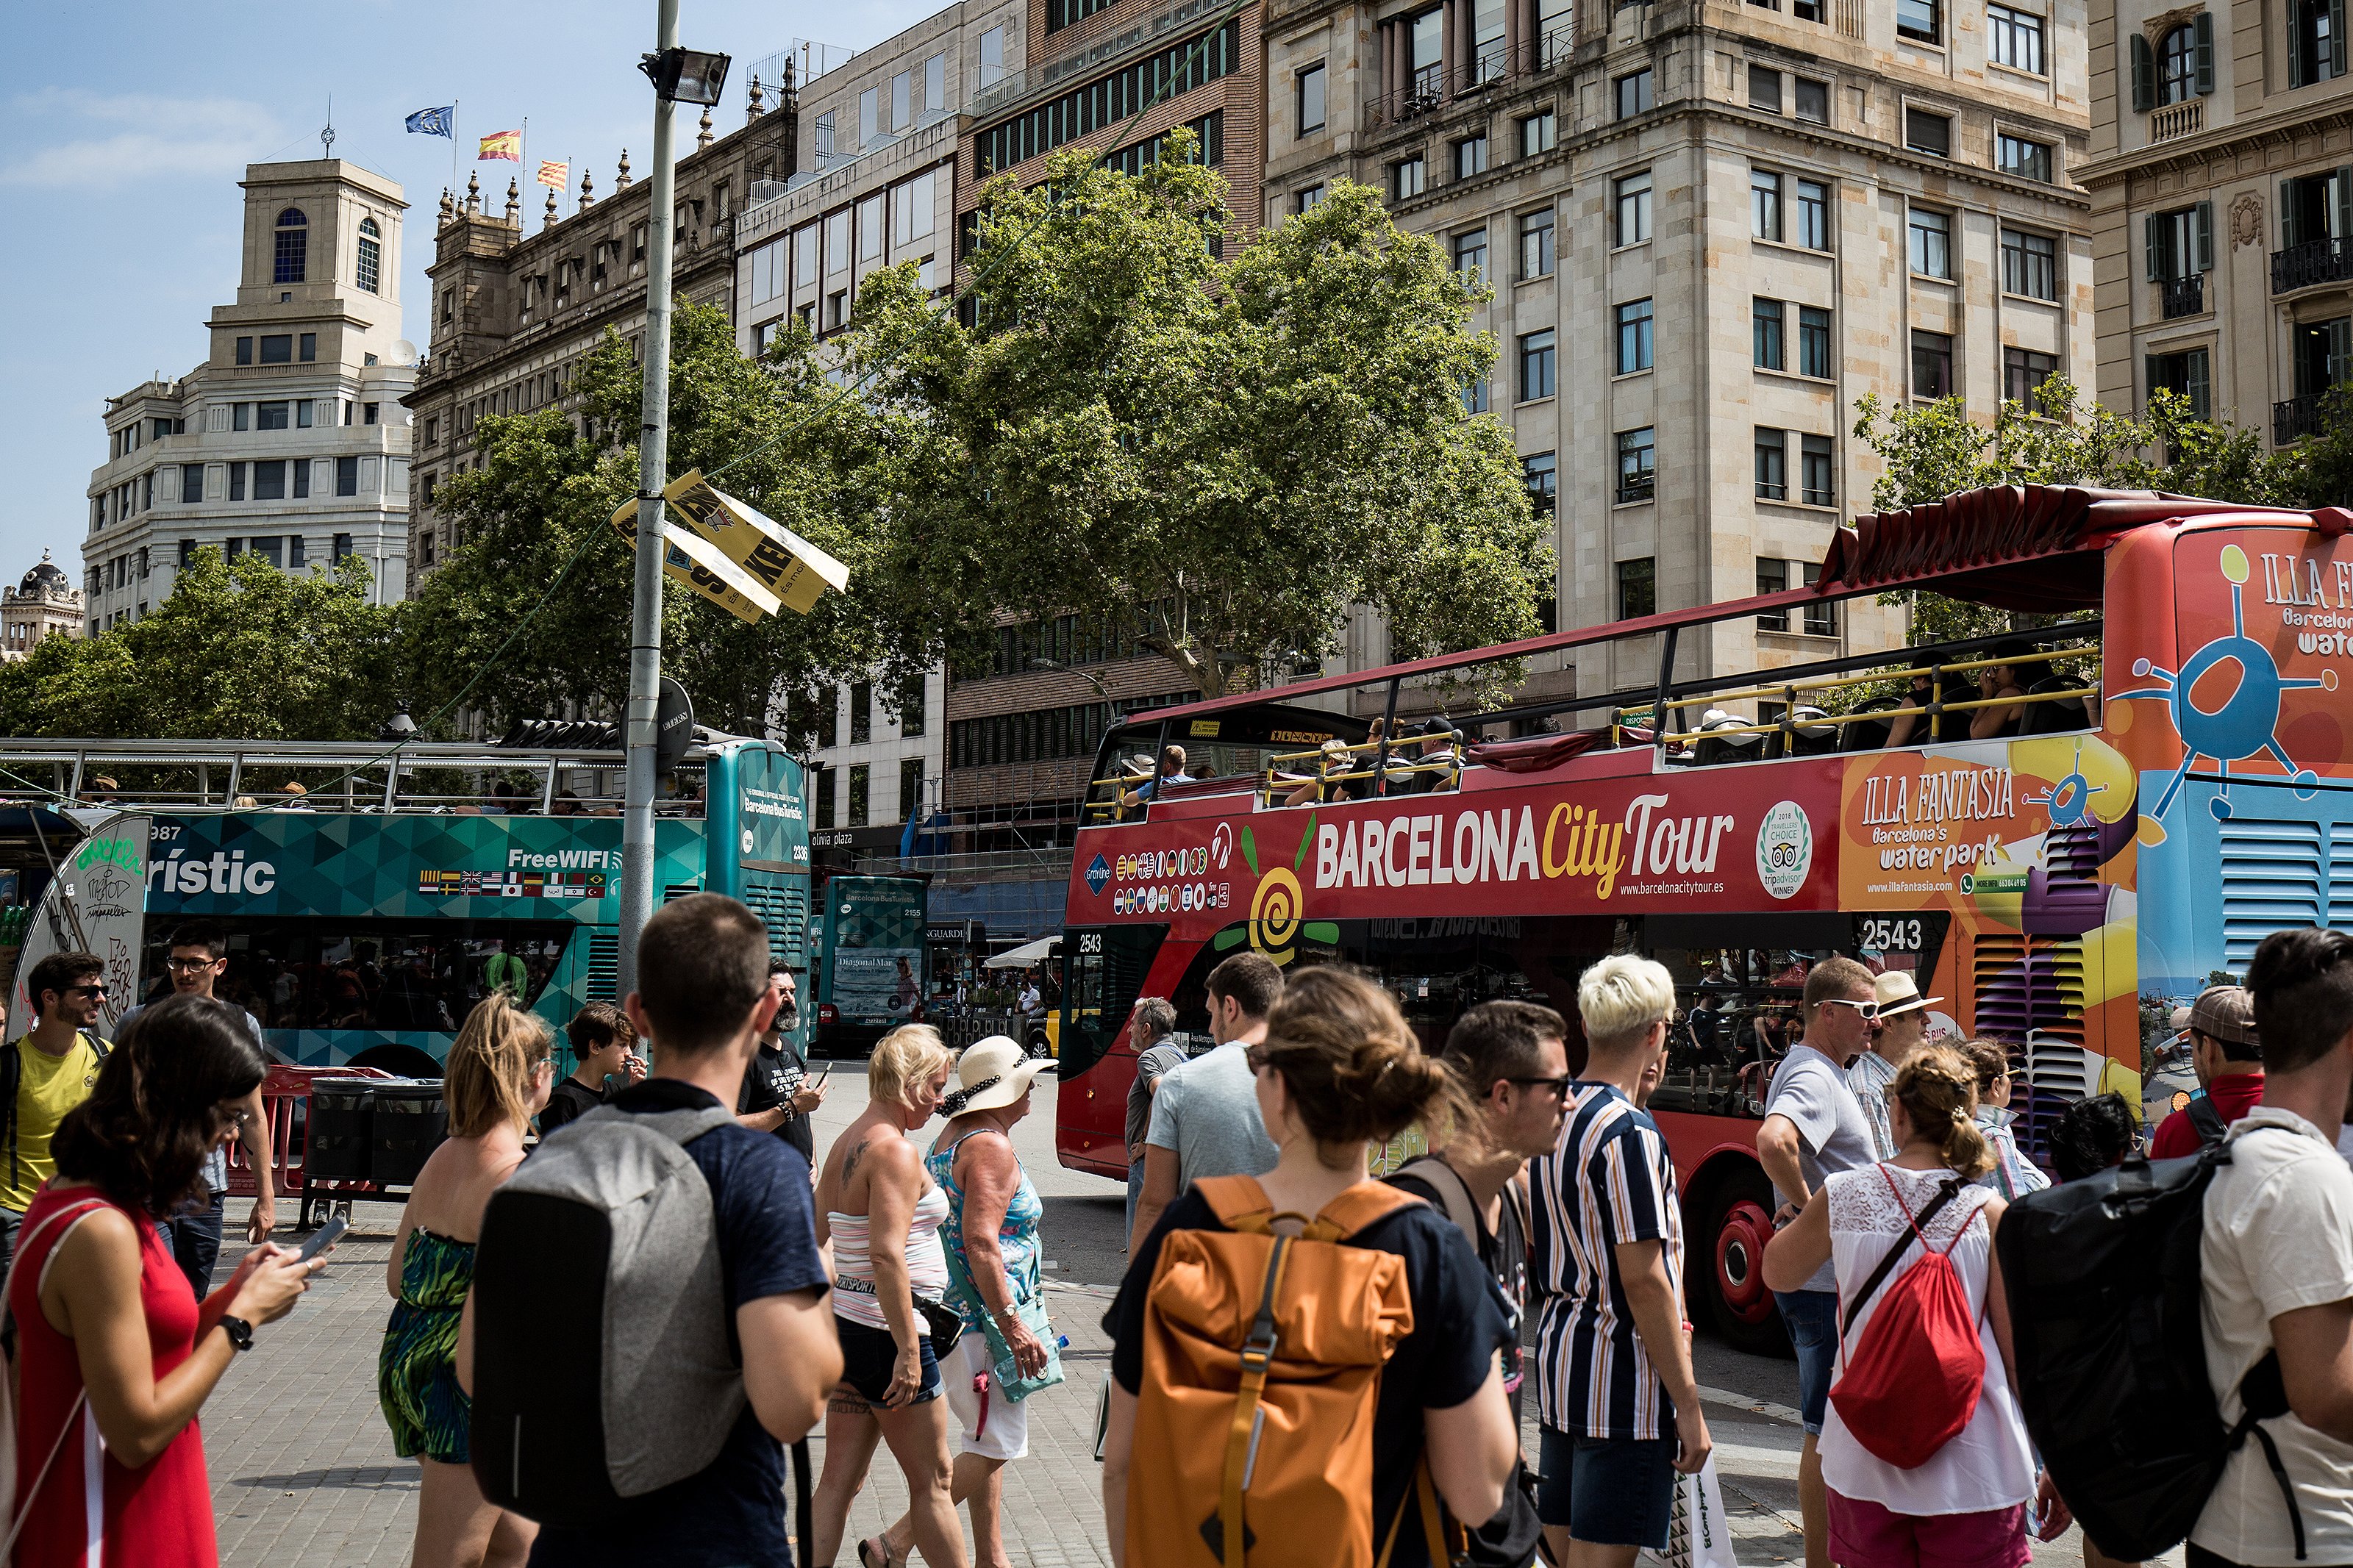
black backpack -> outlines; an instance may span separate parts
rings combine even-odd
[[[2058,1492],[2102,1552],[2126,1563],[2154,1559],[2187,1539],[2230,1458],[2251,1435],[2261,1444],[2284,1497],[2301,1561],[2306,1539],[2293,1489],[2271,1436],[2256,1423],[2288,1412],[2276,1352],[2266,1355],[2241,1382],[2244,1415],[2235,1427],[2224,1426],[2208,1374],[2201,1327],[2201,1234],[2204,1196],[2217,1169],[2232,1162],[2230,1148],[2218,1143],[2190,1157],[2152,1163],[2138,1157],[2094,1175],[2023,1195],[2011,1203],[1998,1229],[1997,1243],[2012,1323],[2015,1381],[2026,1426]]]

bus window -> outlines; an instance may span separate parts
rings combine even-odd
[[[1108,1050],[1131,1013],[1166,932],[1164,926],[1129,925],[1070,931],[1064,938],[1065,979],[1059,1073],[1064,1077],[1086,1070]]]
[[[472,1007],[496,988],[505,987],[528,1007],[543,994],[578,925],[567,921],[355,921],[299,917],[231,918],[219,921],[227,935],[228,963],[217,993],[248,1010],[265,1029],[356,1029],[454,1034]],[[147,944],[145,997],[164,994],[168,930],[155,931]]]

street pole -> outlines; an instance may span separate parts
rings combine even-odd
[[[663,582],[661,527],[666,475],[667,386],[670,360],[674,192],[673,103],[657,88],[649,232],[650,246],[643,354],[638,514],[635,549],[629,683],[625,735],[623,855],[618,915],[617,993],[624,997],[637,988],[637,944],[654,901],[654,803]],[[658,0],[658,53],[678,47],[678,0]]]

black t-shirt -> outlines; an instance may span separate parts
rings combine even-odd
[[[607,1102],[602,1090],[586,1088],[568,1075],[556,1084],[539,1117],[539,1129],[543,1137]]]
[[[530,1556],[531,1568],[635,1568],[654,1562],[670,1568],[792,1568],[785,1497],[784,1450],[746,1404],[716,1461],[703,1471],[639,1499],[624,1520],[586,1529],[542,1528]],[[814,1233],[814,1197],[807,1164],[790,1145],[736,1124],[715,1129],[685,1146],[711,1186],[732,1344],[735,1310],[747,1301],[804,1290],[823,1294],[829,1285]],[[607,1103],[630,1114],[714,1108],[721,1102],[702,1089],[673,1079],[654,1079],[617,1092]]]
[[[1521,1420],[1524,1370],[1520,1327],[1525,1319],[1529,1291],[1529,1241],[1517,1206],[1507,1193],[1500,1203],[1496,1230],[1489,1232],[1482,1216],[1474,1215],[1479,1230],[1475,1247],[1480,1260],[1493,1277],[1510,1315],[1511,1338],[1503,1352],[1503,1373],[1515,1432]],[[1409,1173],[1388,1177],[1389,1184],[1424,1199],[1443,1218],[1446,1213],[1443,1197],[1430,1182]]]
[[[1484,1384],[1496,1351],[1515,1340],[1504,1305],[1470,1244],[1440,1211],[1412,1204],[1384,1216],[1344,1243],[1395,1253],[1404,1259],[1415,1328],[1399,1344],[1383,1372],[1374,1425],[1374,1523],[1377,1540],[1383,1539],[1405,1498],[1424,1444],[1423,1410],[1457,1406]],[[1172,1229],[1223,1229],[1207,1201],[1190,1188],[1167,1208],[1134,1256],[1103,1326],[1113,1337],[1112,1375],[1131,1394],[1141,1389],[1145,1298],[1165,1236]],[[1428,1568],[1424,1532],[1416,1523],[1398,1531],[1390,1561],[1393,1568]]]
[[[807,1076],[806,1061],[787,1042],[780,1041],[775,1048],[763,1044],[755,1051],[737,1099],[737,1114],[747,1114],[789,1105],[795,1094],[803,1087]],[[775,1130],[776,1135],[796,1148],[813,1167],[815,1163],[813,1127],[807,1115],[789,1112]]]

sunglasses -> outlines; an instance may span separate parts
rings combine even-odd
[[[1875,1001],[1858,1001],[1843,998],[1825,998],[1826,1002],[1832,1005],[1854,1008],[1864,1021],[1875,1021],[1879,1013],[1879,1004]]]
[[[1517,1086],[1548,1090],[1556,1098],[1565,1099],[1574,1079],[1574,1074],[1564,1074],[1556,1077],[1508,1077],[1502,1080]]]
[[[104,984],[86,984],[69,988],[68,994],[95,999],[104,998],[109,992]]]
[[[181,973],[196,973],[212,967],[218,960],[208,958],[171,957],[166,960],[167,969]]]

